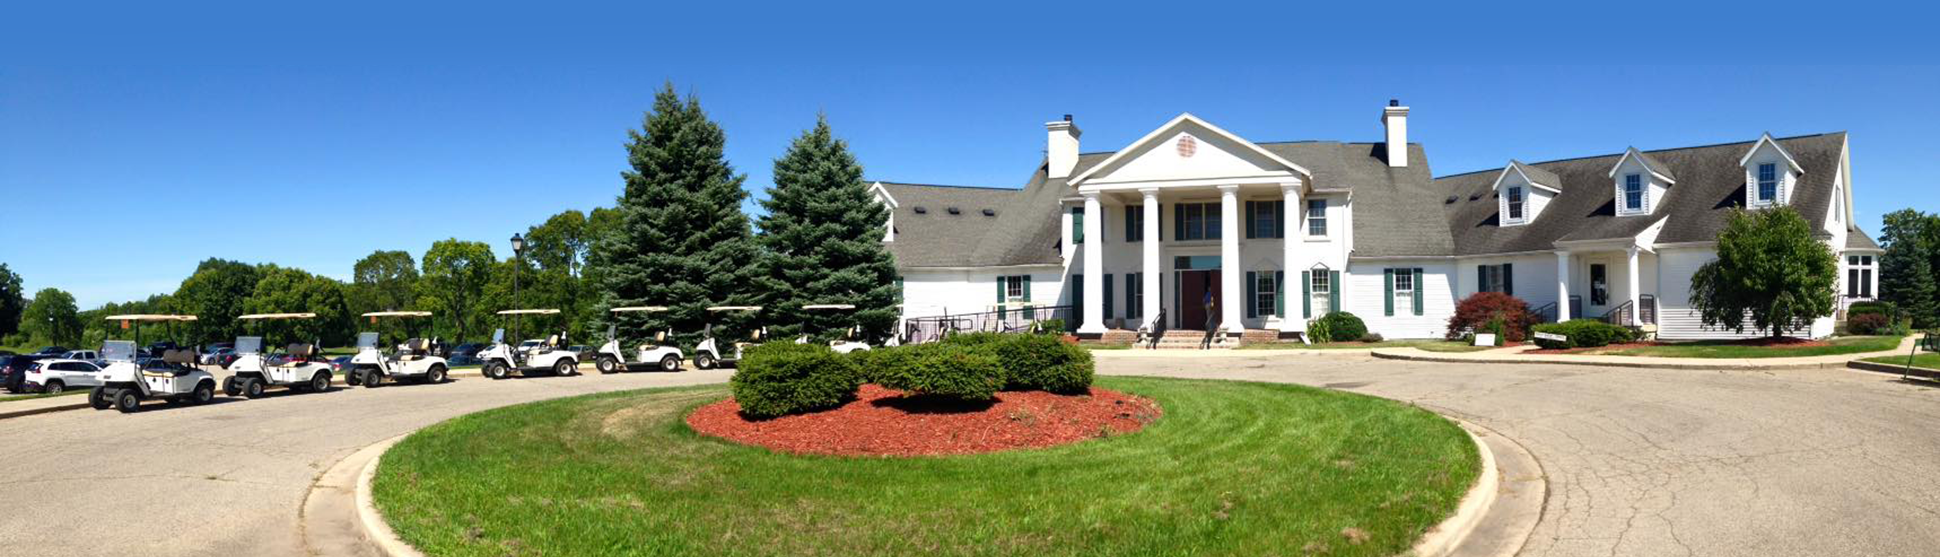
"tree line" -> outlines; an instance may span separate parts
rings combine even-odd
[[[740,209],[749,194],[725,155],[726,135],[692,96],[681,97],[669,83],[659,90],[639,129],[629,130],[621,192],[612,207],[564,211],[524,230],[522,258],[495,251],[489,243],[452,238],[434,242],[419,260],[403,250],[377,250],[355,262],[350,282],[291,268],[211,258],[202,262],[173,292],[81,311],[68,293],[50,287],[25,297],[19,276],[0,262],[0,344],[17,347],[45,345],[98,346],[104,339],[129,337],[104,316],[131,313],[197,314],[198,322],[143,328],[144,339],[203,345],[246,334],[344,346],[360,331],[378,331],[391,341],[409,336],[440,337],[451,343],[484,341],[498,327],[512,328],[495,312],[515,308],[557,308],[562,315],[522,317],[521,334],[531,338],[562,330],[573,344],[599,344],[610,325],[631,342],[668,329],[678,344],[691,347],[709,325],[726,338],[745,338],[762,326],[775,338],[840,336],[851,325],[860,325],[864,339],[879,340],[888,336],[897,318],[894,261],[881,243],[889,213],[868,191],[860,164],[821,116],[774,163],[774,180],[758,224]],[[239,314],[314,311],[317,319],[244,323]],[[394,310],[431,310],[434,318],[362,320],[362,313]],[[667,305],[667,312],[613,314],[609,308]],[[760,305],[761,312],[709,312],[708,306]],[[804,311],[808,304],[852,304],[855,311]]]

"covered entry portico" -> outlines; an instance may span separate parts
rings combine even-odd
[[[1288,334],[1304,330],[1305,320],[1288,318],[1286,292],[1288,261],[1301,261],[1305,199],[1313,193],[1308,170],[1188,114],[1182,115],[1069,181],[1073,196],[1066,199],[1066,244],[1076,251],[1072,274],[1086,294],[1082,299],[1080,336],[1098,337],[1115,326],[1148,330],[1159,328],[1212,329],[1229,338],[1240,335],[1248,318]],[[1118,304],[1119,311],[1109,299],[1113,291],[1134,295],[1118,297],[1137,304]],[[1114,289],[1107,277],[1119,277],[1124,290]],[[1158,325],[1162,310],[1169,323]]]
[[[1653,249],[1630,238],[1585,242],[1556,242],[1558,301],[1555,314],[1558,322],[1581,318],[1599,319],[1615,324],[1627,326],[1656,325],[1658,313],[1657,255]]]

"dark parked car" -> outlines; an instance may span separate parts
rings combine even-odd
[[[180,348],[174,341],[157,341],[149,345],[145,350],[148,356],[155,357],[159,357],[164,354],[167,350],[176,350]]]
[[[334,375],[338,377],[347,377],[346,371],[353,356],[346,355],[337,357],[330,360],[330,364]]]
[[[22,393],[26,392],[24,381],[27,370],[36,362],[47,359],[52,359],[53,356],[33,354],[0,357],[0,386],[4,386],[7,391],[13,393]]]
[[[58,346],[47,346],[34,353],[33,355],[55,357],[70,351],[66,347]]]
[[[450,354],[447,358],[449,364],[454,366],[463,365],[478,365],[480,362],[476,355],[485,349],[486,345],[482,343],[465,343],[459,345],[451,350]]]

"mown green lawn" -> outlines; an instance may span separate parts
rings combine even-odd
[[[1441,340],[1395,340],[1376,342],[1348,342],[1320,343],[1309,345],[1296,342],[1257,343],[1241,345],[1238,349],[1249,350],[1364,349],[1410,347],[1436,352],[1470,352],[1490,349],[1491,347],[1479,347],[1460,342]]]
[[[1730,341],[1696,341],[1666,345],[1579,352],[1585,354],[1644,356],[1692,358],[1762,358],[1797,357],[1851,354],[1892,350],[1898,347],[1902,337],[1892,336],[1849,336],[1833,338],[1828,346],[1808,346],[1794,347],[1778,346],[1766,347],[1737,345]]]
[[[1392,401],[1292,385],[1146,378],[1100,378],[1101,386],[1153,397],[1165,414],[1143,431],[1053,448],[950,457],[858,458],[789,455],[700,436],[682,421],[691,408],[727,397],[725,386],[612,393],[522,405],[462,417],[415,433],[385,455],[374,485],[376,504],[403,538],[431,555],[1017,555],[1050,556],[1149,555],[1395,555],[1408,549],[1425,530],[1449,514],[1478,474],[1477,449],[1456,425],[1431,413]]]
[[[1928,353],[1924,352],[1913,357],[1912,366],[1934,370],[1940,370],[1940,353]],[[1863,361],[1899,366],[1904,366],[1908,364],[1908,357],[1903,355],[1867,358]]]
[[[0,394],[0,403],[23,400],[29,400],[53,397],[58,397],[76,395],[83,395],[89,392],[90,388],[73,388],[64,391],[58,394],[36,393],[32,394],[11,394],[13,393]]]

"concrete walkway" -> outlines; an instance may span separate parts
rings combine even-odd
[[[1529,345],[1463,353],[1432,352],[1410,347],[1375,349],[1371,353],[1375,358],[1431,362],[1485,364],[1558,364],[1612,367],[1697,370],[1776,370],[1845,368],[1850,361],[1877,356],[1906,355],[1917,341],[1915,336],[1907,336],[1895,350],[1875,352],[1820,356],[1780,358],[1690,358],[1573,354],[1526,354],[1535,346]]]

